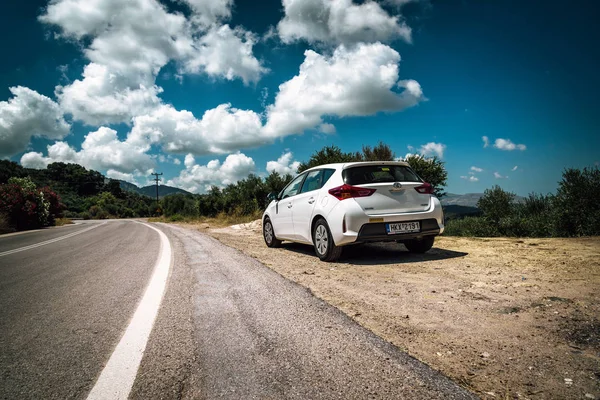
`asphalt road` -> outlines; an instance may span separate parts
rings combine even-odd
[[[172,263],[166,290],[129,397],[135,399],[468,399],[475,397],[454,383],[361,327],[340,312],[256,261],[196,231],[161,224],[155,225],[167,235],[172,249]],[[135,221],[108,221],[10,236],[0,237],[0,399],[84,399],[91,390],[127,327],[152,275],[160,245],[158,233]],[[58,238],[78,231],[82,233],[20,252],[2,255],[15,249]]]
[[[161,392],[165,398],[204,399],[470,399],[476,398],[445,377],[361,327],[335,308],[316,298],[306,289],[287,280],[255,260],[197,231],[160,224],[174,246],[174,263],[171,281],[132,394],[133,398],[150,398]]]
[[[104,223],[92,222],[75,226],[21,234],[0,238],[0,253],[19,248],[87,229],[96,224],[95,228],[74,236],[42,246],[0,257],[0,396],[5,399],[78,399],[86,397],[121,337],[147,284],[157,258],[159,241],[156,233],[143,225],[130,221]]]

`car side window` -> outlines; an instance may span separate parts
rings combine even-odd
[[[316,170],[308,173],[301,190],[300,193],[304,193],[320,189],[322,186],[322,170]]]
[[[281,199],[284,199],[295,195],[299,192],[300,186],[306,175],[302,174],[295,178],[282,192]]]
[[[334,169],[325,169],[323,170],[322,181],[320,187],[323,187],[331,177],[335,171]]]

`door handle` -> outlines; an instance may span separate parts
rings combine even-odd
[[[290,208],[292,208],[292,203],[289,203],[287,207]]]
[[[309,204],[313,204],[315,201],[315,200],[312,196],[308,201]]]

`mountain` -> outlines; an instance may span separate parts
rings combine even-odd
[[[120,180],[120,186],[122,190],[133,192],[150,197],[155,198],[156,196],[156,186],[152,185],[146,186],[141,188],[134,184]],[[178,193],[187,194],[192,194],[189,192],[178,188],[165,185],[159,185],[159,198],[169,195]]]
[[[483,193],[478,193],[456,194],[448,193],[439,200],[443,206],[455,206],[476,207],[478,201],[483,195]]]
[[[452,206],[477,207],[477,203],[480,198],[485,194],[481,193],[477,193],[457,194],[447,193],[440,201],[443,206]],[[526,199],[520,196],[515,196],[515,203],[522,203]]]

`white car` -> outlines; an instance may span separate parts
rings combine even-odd
[[[263,215],[263,236],[268,247],[278,247],[283,240],[313,245],[319,258],[324,261],[334,261],[340,257],[343,246],[368,242],[395,241],[403,243],[410,252],[423,253],[432,247],[435,237],[444,231],[444,218],[441,203],[433,194],[433,188],[416,174],[406,162],[360,162],[329,164],[311,168],[298,175],[279,193],[270,193],[271,201]]]

